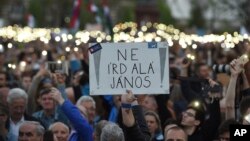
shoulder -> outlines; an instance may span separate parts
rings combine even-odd
[[[42,117],[43,113],[42,109],[41,111],[38,111],[32,114],[32,116],[31,116],[27,114],[24,115],[24,119],[26,120],[33,121],[38,121],[38,119]]]

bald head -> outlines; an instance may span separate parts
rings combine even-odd
[[[70,130],[69,132],[69,127],[63,123],[61,122],[56,122],[50,126],[49,129],[49,130],[53,132],[53,133],[56,137],[58,141],[67,141],[69,134]]]
[[[175,126],[171,128],[165,132],[166,138],[165,136],[165,141],[170,141],[174,140],[183,141],[187,141],[187,135],[183,129],[177,126]]]

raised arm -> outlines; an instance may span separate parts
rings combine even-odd
[[[70,121],[74,128],[79,134],[84,141],[93,141],[93,130],[91,126],[88,122],[81,114],[77,107],[74,105],[69,101],[64,99],[61,94],[58,90],[54,89],[54,93],[53,91],[52,94],[51,94],[54,100],[58,102],[61,107],[62,110],[67,117]]]
[[[240,63],[238,59],[236,59],[232,61],[230,65],[230,69],[231,75],[229,84],[226,94],[225,98],[226,114],[226,119],[235,118],[235,101],[236,93],[235,89],[236,91],[236,86],[238,75],[242,72],[243,68]]]
[[[39,85],[40,82],[43,76],[47,74],[47,72],[45,68],[41,67],[39,71],[34,77],[31,83],[31,87],[30,85],[29,89],[27,93],[28,93],[28,105],[32,105],[33,106],[28,106],[27,109],[27,113],[30,115],[32,115],[35,111],[37,107],[36,100],[37,96],[37,92]]]
[[[134,103],[132,102],[136,100],[135,99],[131,91],[128,91],[128,94],[126,94],[122,95],[121,102],[122,100],[122,115],[123,123],[125,126],[125,132],[127,140],[145,141],[149,141],[150,140],[150,136],[151,135],[147,134],[147,126],[145,126],[146,124],[145,119],[143,120],[140,114],[141,113],[138,113],[136,114],[138,119],[137,119],[138,121],[135,120],[135,117],[133,113],[132,107],[132,103],[136,105],[138,104],[135,101]],[[134,112],[139,112],[141,111],[137,111],[137,110],[135,106]],[[145,122],[144,124],[140,122]]]

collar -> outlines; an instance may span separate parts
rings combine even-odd
[[[10,123],[16,125],[21,123],[25,121],[24,118],[24,117],[23,115],[20,121],[19,121],[15,124],[12,120],[10,117]]]
[[[46,115],[43,109],[40,114],[41,114],[42,117],[49,118],[57,118],[58,116],[57,112],[55,111],[49,116]]]

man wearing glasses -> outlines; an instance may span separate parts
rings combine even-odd
[[[189,106],[185,112],[184,111],[182,116],[181,125],[182,125],[185,132],[188,136],[188,141],[204,141],[203,132],[202,134],[201,128],[200,128],[205,119],[205,114],[201,107],[196,107],[190,106],[190,108]]]

